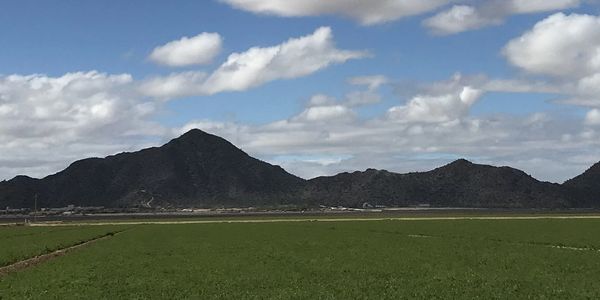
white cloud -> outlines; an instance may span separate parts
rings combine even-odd
[[[588,15],[573,14],[569,15],[559,13],[548,17],[536,24],[533,28],[522,35],[512,40],[505,46],[503,53],[511,64],[530,74],[546,76],[552,80],[552,84],[562,91],[558,92],[564,94],[567,99],[560,101],[564,103],[592,107],[600,107],[600,57],[600,17]]]
[[[490,17],[482,16],[480,12],[475,7],[467,5],[456,5],[445,11],[439,13],[432,17],[425,20],[423,24],[436,34],[453,34],[461,32],[480,28],[489,25],[501,23],[501,19]]]
[[[335,63],[342,63],[348,60],[367,57],[367,53],[363,51],[351,51],[337,49],[334,44],[332,32],[329,27],[320,27],[312,34],[303,37],[291,39],[279,45],[265,48],[254,47],[243,53],[234,53],[229,56],[226,62],[211,74],[204,84],[207,93],[212,94],[224,91],[239,91],[258,86],[273,80],[302,77],[315,72]]]
[[[306,108],[304,111],[297,116],[292,119],[295,121],[318,122],[328,122],[328,123],[336,121],[349,121],[354,119],[355,115],[349,108],[342,105],[328,105],[324,106],[314,106]]]
[[[583,171],[600,158],[594,150],[599,144],[593,132],[580,136],[581,126],[574,122],[543,114],[535,114],[525,117],[510,117],[476,118],[466,115],[453,121],[443,122],[399,122],[385,118],[376,118],[368,120],[355,119],[347,122],[317,122],[292,118],[263,125],[247,125],[228,122],[214,122],[206,120],[192,124],[229,139],[252,155],[284,166],[288,171],[306,178],[322,175],[330,175],[343,171],[363,170],[370,167],[402,172],[425,170],[442,165],[456,158],[465,157],[476,162],[519,167],[543,180],[562,181]],[[342,157],[343,159],[322,164],[310,159],[298,159],[298,157]],[[574,154],[585,155],[585,159],[574,161]],[[467,95],[464,99],[468,102],[474,99]],[[564,142],[565,136],[569,136],[569,142]]]
[[[222,37],[217,33],[209,33],[205,32],[193,37],[183,37],[178,40],[172,41],[164,45],[155,48],[149,56],[149,59],[159,64],[176,67],[195,65],[200,65],[209,63],[220,53],[222,46]]]
[[[529,93],[548,93],[561,94],[566,91],[566,87],[559,84],[555,84],[545,81],[534,81],[523,79],[487,79],[481,83],[481,88],[486,91],[490,92]]]
[[[162,135],[162,128],[151,120],[159,105],[138,95],[133,87],[135,83],[132,77],[128,74],[113,75],[93,71],[68,73],[58,77],[52,77],[40,74],[0,76],[0,154],[0,179],[11,177],[20,173],[32,175],[45,175],[66,167],[70,161],[96,155],[105,155],[128,149],[133,146],[145,145],[149,137]]]
[[[363,76],[353,77],[348,79],[348,83],[352,85],[359,86],[366,86],[367,90],[358,91],[354,91],[349,93],[345,95],[344,104],[351,107],[355,106],[359,106],[373,104],[377,103],[381,101],[381,97],[377,90],[382,86],[389,83],[389,79],[385,76],[381,75],[372,75],[370,76]]]
[[[577,90],[581,92],[582,94],[590,96],[597,95],[595,96],[600,95],[600,72],[599,72],[592,75],[584,77],[580,79],[579,80],[577,84]]]
[[[600,159],[594,149],[600,145],[595,128],[586,128],[584,123],[579,119],[545,113],[534,113],[524,116],[496,116],[474,117],[468,111],[481,98],[485,90],[481,88],[492,80],[479,77],[467,77],[457,74],[448,80],[429,84],[420,94],[410,99],[406,104],[394,107],[395,115],[390,113],[367,119],[357,118],[346,99],[339,100],[323,95],[317,95],[308,102],[305,110],[289,118],[262,125],[252,125],[204,120],[192,124],[200,128],[224,136],[253,155],[265,160],[282,165],[289,171],[305,178],[321,175],[330,175],[344,171],[363,170],[368,167],[381,168],[400,172],[428,170],[463,156],[479,163],[515,166],[543,180],[561,181],[576,175]],[[527,82],[509,81],[499,86],[522,89]]]
[[[418,95],[411,99],[407,104],[400,106],[396,106],[389,109],[387,114],[389,119],[399,122],[430,122],[434,123],[455,121],[467,116],[469,109],[482,95],[482,91],[468,86],[452,93],[441,95]]]
[[[373,0],[365,1],[331,0],[324,1],[320,0],[220,0],[236,8],[256,13],[274,15],[286,17],[316,16],[323,15],[340,15],[354,19],[364,25],[368,25],[382,23],[397,20],[409,16],[418,15],[432,11],[452,1],[449,0]]]
[[[600,125],[600,110],[598,109],[593,109],[587,112],[585,119],[585,124],[590,125]]]
[[[510,63],[530,73],[573,78],[581,77],[600,72],[600,17],[576,14],[566,15],[562,13],[557,13],[537,23],[534,28],[521,36],[510,41],[503,51]]]
[[[533,13],[550,11],[566,9],[576,7],[581,4],[581,0],[513,0],[511,1],[506,1],[510,3],[511,9],[514,13]]]
[[[355,113],[351,112],[350,108],[378,103],[382,100],[378,90],[382,85],[389,83],[389,79],[382,75],[372,75],[370,76],[362,76],[352,77],[347,80],[347,83],[353,86],[365,86],[366,90],[355,90],[346,94],[340,101],[334,97],[323,94],[315,94],[308,100],[307,107],[304,113],[306,115],[316,115],[333,114],[337,115],[336,119],[351,119],[355,117]],[[338,117],[343,115],[343,118]]]
[[[484,0],[480,1],[456,0],[373,0],[369,1],[335,0],[322,1],[318,0],[220,0],[235,8],[255,13],[288,17],[299,17],[329,15],[338,15],[351,18],[364,25],[370,25],[399,20],[405,17],[426,14],[452,3],[459,3],[424,21],[424,25],[430,28],[432,32],[439,34],[452,34],[502,23],[504,19],[514,14],[527,14],[575,8],[581,4],[582,0]]]
[[[243,91],[275,80],[297,78],[311,74],[334,64],[342,63],[352,59],[357,59],[367,57],[369,53],[362,51],[354,51],[337,49],[333,41],[333,36],[330,27],[320,27],[312,34],[298,38],[293,38],[281,44],[270,47],[254,47],[244,52],[231,54],[221,66],[208,75],[201,72],[191,72],[175,73],[165,77],[156,77],[149,79],[143,88],[147,95],[168,98],[193,95],[209,95],[229,91]]]
[[[345,95],[344,104],[352,107],[356,106],[360,106],[378,103],[381,101],[381,95],[374,90],[369,89],[365,91],[356,91],[349,93]]]
[[[389,79],[386,76],[382,75],[373,75],[369,76],[361,76],[353,77],[348,79],[348,83],[352,84],[353,85],[362,85],[367,86],[369,90],[374,90],[387,83],[389,83]]]
[[[140,84],[139,89],[142,94],[152,97],[160,98],[166,100],[193,95],[200,95],[205,94],[204,83],[208,75],[204,72],[192,71],[185,72],[173,73],[167,76],[158,76],[147,79]]]
[[[324,106],[331,105],[335,104],[336,100],[334,97],[332,97],[322,94],[317,94],[312,96],[309,100],[308,105],[309,107],[314,106]]]
[[[20,75],[0,76],[0,149],[1,157],[0,178],[7,178],[19,174],[46,175],[64,168],[69,162],[92,155],[101,156],[128,149],[135,149],[148,144],[149,140],[161,140],[171,136],[166,129],[152,120],[154,115],[161,111],[162,101],[193,95],[208,95],[220,92],[245,90],[274,80],[305,76],[334,64],[368,56],[367,52],[336,49],[330,28],[323,26],[310,35],[289,40],[279,45],[265,48],[254,47],[243,53],[235,53],[229,56],[228,60],[212,73],[193,71],[172,73],[166,76],[157,76],[136,82],[129,74],[112,75],[94,71],[70,73],[57,77],[36,74],[24,76]],[[321,103],[318,107],[307,108],[305,112],[289,122],[336,120],[340,122],[354,117],[354,112],[342,105]],[[175,42],[168,52],[183,45]],[[190,41],[183,38],[184,44]]]
[[[492,25],[499,25],[508,17],[515,14],[528,14],[574,8],[580,6],[581,0],[489,0],[479,2],[478,6],[472,5],[456,5],[425,20],[423,24],[430,29],[433,33],[445,35],[450,34],[454,34],[466,31],[473,30]]]
[[[404,104],[396,107],[397,115],[390,117],[384,114],[367,119],[357,117],[347,96],[339,100],[323,95],[317,95],[309,100],[306,107],[296,115],[266,124],[258,125],[202,120],[191,122],[181,128],[164,128],[152,121],[153,114],[161,111],[161,102],[139,93],[139,84],[129,74],[113,75],[95,72],[85,72],[53,77],[42,75],[15,75],[0,77],[0,178],[8,178],[18,174],[46,175],[64,168],[72,161],[91,156],[100,156],[156,145],[187,130],[197,127],[222,136],[251,154],[269,161],[280,163],[293,172],[305,177],[373,167],[401,171],[423,170],[440,165],[458,157],[476,158],[476,162],[511,165],[522,168],[543,179],[562,180],[586,168],[598,157],[594,151],[600,144],[595,125],[598,113],[589,111],[586,123],[569,119],[558,119],[548,114],[535,114],[525,117],[473,117],[468,111],[483,93],[478,84],[470,85],[471,78],[457,75],[447,81],[434,83]],[[376,94],[382,80],[361,79],[348,80]],[[574,154],[582,156],[576,161],[568,161]],[[286,161],[285,157],[303,157]]]

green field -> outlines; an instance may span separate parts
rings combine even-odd
[[[65,227],[20,227],[0,227],[0,267],[28,258],[52,252],[56,250],[75,245],[111,233],[127,228],[123,226],[99,226],[79,227],[75,226]]]
[[[36,266],[0,277],[0,299],[211,299],[390,299],[409,298],[438,299],[512,299],[516,298],[555,299],[599,299],[600,292],[600,219],[542,219],[538,220],[458,220],[306,222],[189,224],[169,225],[144,225],[128,226],[127,230]],[[34,228],[14,227],[0,228],[0,257],[8,257],[4,248],[22,249],[23,257],[40,251],[28,244],[65,245],[64,237],[89,237],[124,228],[100,225],[96,226]]]

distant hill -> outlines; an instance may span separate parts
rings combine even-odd
[[[118,207],[145,206],[161,206],[260,205],[292,202],[294,194],[305,181],[288,173],[280,167],[272,165],[251,157],[224,139],[196,129],[190,131],[160,147],[146,149],[131,153],[123,153],[103,158],[91,158],[75,162],[63,171],[39,180],[19,176],[7,182],[0,183],[0,207],[32,207],[35,193],[39,194],[38,205],[48,207],[60,207],[68,205]]]
[[[596,163],[582,174],[565,182],[563,185],[566,189],[573,199],[574,205],[583,207],[600,206],[600,163]]]
[[[457,207],[503,207],[507,208],[544,207],[553,208],[570,206],[568,199],[559,185],[539,181],[519,170],[507,167],[497,167],[474,164],[461,158],[449,164],[431,171],[418,173],[400,174],[370,169],[364,172],[344,173],[329,177],[319,177],[309,181],[308,188],[315,198],[330,205],[341,205],[360,206],[366,202],[372,205],[401,206],[424,204],[434,206]]]
[[[36,194],[39,207],[90,206],[119,207],[198,207],[235,206],[239,207],[281,205],[315,206],[319,205],[361,207],[365,205],[406,206],[427,204],[431,206],[446,207],[517,208],[539,208],[600,207],[600,163],[562,185],[539,181],[520,170],[508,167],[497,167],[477,164],[461,159],[431,171],[403,174],[371,169],[305,180],[288,173],[283,169],[252,157],[222,138],[194,129],[160,147],[154,147],[135,152],[118,154],[104,158],[91,158],[77,161],[61,172],[39,179],[21,176],[0,183],[0,207],[32,208]]]

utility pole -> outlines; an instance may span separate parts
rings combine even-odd
[[[34,223],[37,222],[37,205],[38,195],[36,192],[34,200]]]

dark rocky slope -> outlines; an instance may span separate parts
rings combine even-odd
[[[309,181],[308,188],[313,198],[328,205],[344,205],[359,206],[366,202],[372,205],[401,206],[423,204],[428,204],[433,206],[464,207],[545,208],[569,207],[570,204],[560,185],[543,182],[537,180],[523,172],[509,167],[497,167],[474,164],[462,159],[431,171],[418,173],[400,174],[369,169],[364,172],[344,173],[329,177],[319,177]]]
[[[304,180],[288,173],[280,167],[253,158],[224,139],[195,129],[161,146],[130,153],[123,153],[103,158],[93,158],[77,161],[61,172],[40,179],[18,176],[8,181],[0,182],[0,207],[31,208],[37,195],[39,207],[63,207],[71,204],[79,206],[130,207],[193,207],[238,206],[242,207],[285,204],[302,205],[338,205],[360,207],[366,202],[372,205],[401,206],[424,204],[447,207],[530,208],[600,207],[600,164],[595,165],[583,174],[561,185],[539,181],[517,169],[474,164],[465,160],[458,160],[442,167],[426,172],[401,174],[380,170],[369,169],[363,172],[343,173],[333,176]]]
[[[596,207],[600,206],[600,163],[596,163],[582,174],[574,178],[567,181],[563,184],[568,194],[572,197],[574,206],[581,207]]]
[[[0,184],[0,206],[23,207],[32,207],[34,194],[39,194],[39,205],[46,207],[60,207],[68,205],[117,207],[130,206],[193,206],[238,205],[249,206],[293,202],[295,193],[303,183],[302,179],[288,173],[279,166],[275,166],[251,157],[224,139],[198,130],[192,130],[160,147],[151,148],[131,153],[123,153],[103,158],[93,158],[77,161],[61,172],[39,180],[21,177]]]

